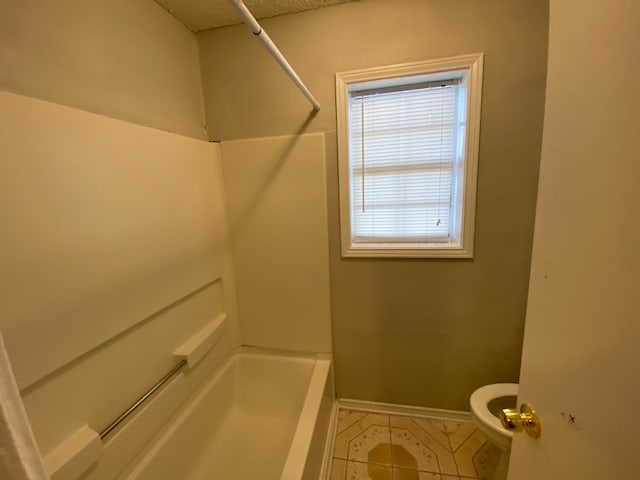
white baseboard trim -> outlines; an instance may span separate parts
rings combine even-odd
[[[473,421],[469,412],[413,406],[383,403],[351,399],[338,399],[337,404],[338,408],[350,409],[376,413],[408,416],[437,418],[445,420],[460,421],[465,421],[469,422]]]
[[[334,443],[337,428],[339,404],[337,399],[333,406],[328,429],[327,438],[325,443],[323,459],[319,480],[330,480],[333,457]]]

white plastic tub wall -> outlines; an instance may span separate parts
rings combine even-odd
[[[292,356],[242,351],[229,358],[208,383],[201,388],[120,476],[119,480],[151,480],[166,479],[199,480],[218,478],[228,480],[307,480],[319,478],[323,452],[334,395],[330,360],[314,356]]]

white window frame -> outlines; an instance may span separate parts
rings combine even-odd
[[[336,73],[336,96],[340,207],[342,257],[416,257],[473,258],[477,177],[483,68],[483,54],[479,53],[412,63],[380,67],[340,73]],[[466,139],[464,147],[461,200],[462,214],[460,225],[460,240],[458,245],[427,243],[423,244],[381,243],[362,244],[352,242],[349,143],[349,104],[350,86],[358,83],[422,75],[443,73],[464,71],[462,77],[467,90],[466,121]]]

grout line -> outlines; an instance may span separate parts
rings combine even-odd
[[[432,439],[436,443],[441,445],[439,441],[432,435],[424,429],[416,422],[411,417],[410,421],[421,431],[428,437]],[[433,452],[435,456],[438,469],[437,473],[441,475],[443,474],[441,462],[439,457],[436,452]],[[418,438],[416,437],[424,447],[432,451],[433,451]],[[454,462],[455,464],[455,459]]]
[[[364,463],[377,465],[384,466],[393,466],[382,463],[368,461],[364,462],[363,461],[353,460],[359,463]],[[375,425],[370,425],[367,429],[362,432],[363,433],[373,427],[379,427],[382,425],[378,425],[374,424]]]
[[[349,441],[347,441],[346,458],[347,462],[349,461],[350,453],[351,442]],[[345,472],[345,476],[346,478],[346,474]]]
[[[458,448],[458,449],[454,449],[452,444],[450,435],[447,435],[447,440],[449,444],[450,448],[451,456],[453,460],[456,470],[457,474],[459,478],[462,478],[458,464],[455,454],[459,448],[460,448],[473,433],[476,430],[473,430],[460,444]]]
[[[411,472],[427,473],[432,474],[439,475],[445,477],[456,477],[460,478],[464,480],[483,480],[478,477],[474,477],[464,476],[457,474],[452,474],[441,472],[437,472],[426,470],[419,469],[415,469],[404,467],[393,466],[392,468],[395,470],[403,470]],[[359,463],[365,463],[363,462],[356,462]]]
[[[442,470],[442,466],[440,461],[440,457],[434,452],[435,457],[439,472],[441,479],[443,474]],[[434,441],[438,442],[437,441],[433,436],[429,435],[432,438],[434,438]],[[455,463],[455,458],[454,460],[454,465]],[[424,446],[428,448],[426,445]],[[456,465],[456,469],[457,471],[457,467]],[[428,432],[424,432],[427,433],[428,435]]]
[[[342,433],[347,430],[353,426],[357,423],[363,420],[369,414],[366,412],[360,412],[364,414],[361,418],[360,418],[347,426],[347,427],[342,430],[338,430],[339,422],[339,411],[341,410],[345,410],[354,411],[358,412],[358,410],[347,409],[342,407],[339,407],[338,412],[338,418],[336,430],[336,436],[341,433]]]
[[[454,450],[453,453],[457,453],[457,452],[471,437],[477,430],[477,428],[474,428],[468,436],[464,438],[464,439],[460,444],[457,449]]]
[[[338,407],[338,417],[336,421],[336,433],[334,439],[333,458],[342,458],[336,456],[335,439],[341,434],[345,432],[354,426],[365,418],[366,418],[367,414],[365,412],[364,416],[350,424],[349,426],[340,431],[338,430],[340,421],[339,423],[340,418],[339,413],[340,410],[351,410],[349,409],[345,409],[341,407]],[[346,458],[343,459],[348,461],[349,457],[350,449],[350,441],[347,441],[347,445]]]
[[[442,444],[437,438],[425,429],[419,424],[416,422],[414,418],[420,418],[418,417],[409,417],[410,421],[418,428],[418,430],[422,432],[426,435],[431,438],[439,445],[447,449],[447,446]],[[449,444],[449,447],[451,447],[451,444],[449,440],[449,436],[444,432],[441,431],[440,433],[443,433],[447,439],[447,443]],[[453,453],[453,452],[452,448],[448,448],[448,453]]]
[[[452,454],[452,458],[454,450],[453,447],[451,440],[451,436],[448,431],[445,435],[447,439],[447,443],[449,444],[449,450]],[[454,458],[454,464],[455,462],[455,456]],[[456,470],[457,468],[457,463],[456,465]],[[452,431],[451,434],[453,433]]]
[[[472,465],[476,474],[477,478],[480,478],[480,474],[477,469],[474,460],[480,451],[487,445],[488,441],[487,439],[470,457]]]
[[[391,425],[391,417],[388,413],[387,416],[387,430],[389,447],[390,449],[390,453],[392,468],[395,466],[393,443]]]
[[[437,444],[441,446],[446,449],[447,447],[443,445],[432,434],[423,428],[416,422],[415,423],[414,417],[409,417],[410,422],[417,427],[420,432],[429,438],[430,438]],[[440,475],[449,475],[444,473],[442,467],[439,456],[434,452],[433,452],[435,456],[438,467],[438,472],[434,472]],[[456,466],[456,471],[459,477],[459,471],[457,467],[453,453],[451,449],[446,452],[451,454],[454,461],[454,465]],[[420,442],[423,446],[429,450],[433,451],[430,447],[426,445],[420,439],[416,437]],[[440,433],[444,433],[450,446],[449,436],[444,432]],[[412,434],[411,430],[409,430]]]
[[[376,465],[391,466],[380,463],[372,462],[363,462],[356,460],[350,459],[350,440],[347,443],[347,458],[343,458],[348,461],[354,461],[358,463],[371,463]],[[370,414],[370,412],[363,412],[365,415],[351,424],[346,428],[340,432],[336,431],[336,438],[339,433],[343,433],[352,427],[366,418],[366,416]],[[390,418],[388,414],[383,414],[386,418],[386,429],[387,429],[389,445],[391,445]],[[363,424],[362,431],[357,434],[359,435],[365,432],[371,428],[376,426],[381,427],[385,427],[385,425],[381,425],[374,423],[365,427]],[[340,409],[358,412],[362,411],[354,409],[349,408],[339,407]],[[335,448],[334,446],[333,458],[342,458],[336,456]],[[391,460],[393,464],[393,457]]]
[[[454,464],[458,473],[458,476],[461,477],[461,474],[457,459],[455,454],[457,453],[457,452],[473,434],[475,430],[475,429],[471,431],[471,432],[459,445],[457,449],[454,450],[450,440],[449,438],[449,441],[451,445],[452,456],[454,461]]]
[[[391,467],[392,466],[373,462],[368,462],[356,460],[349,460],[348,462],[361,464],[372,465],[387,467]]]
[[[407,470],[416,471],[435,474],[440,475],[449,475],[443,472],[440,464],[438,455],[428,446],[420,439],[416,436],[414,432],[409,428],[401,427],[395,427],[396,430],[403,430],[411,434],[415,438],[419,441],[422,446],[433,453],[436,459],[437,467],[437,471],[429,470],[422,469],[417,466],[414,468],[403,466],[394,466],[395,468],[399,468]],[[433,438],[431,435],[425,432],[426,435]]]

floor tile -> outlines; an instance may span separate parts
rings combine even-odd
[[[415,417],[410,417],[410,419],[442,445],[445,449],[450,450],[450,444],[448,436],[446,423],[444,420]]]
[[[423,429],[414,421],[412,417],[406,417],[391,415],[390,420],[392,444],[402,445],[417,461],[417,469],[423,471],[441,473],[451,475],[457,475],[458,473],[452,453],[433,437]],[[397,463],[393,465],[402,468],[410,465]]]
[[[494,478],[494,474],[502,451],[497,447],[488,441],[473,455],[473,464],[479,478],[485,480],[490,480]]]
[[[412,431],[402,428],[392,428],[391,439],[392,437],[392,453],[394,466],[433,472],[440,472],[437,454],[415,436]]]
[[[400,469],[394,468],[394,480],[442,480],[442,476],[438,473],[426,472],[422,472],[415,470],[404,469]],[[452,477],[448,477],[449,480],[452,480]]]
[[[342,415],[338,422],[338,432],[335,439],[334,457],[349,460],[387,465],[391,466],[391,453],[389,421],[388,415],[384,415],[358,412],[358,415],[350,412]]]
[[[418,468],[418,461],[413,454],[408,451],[403,445],[397,443],[393,443],[391,447],[393,463],[394,467],[395,466],[417,470]]]
[[[393,480],[393,475],[391,467],[387,466],[350,461],[347,464],[345,480]]]
[[[478,473],[474,464],[474,457],[478,451],[482,449],[487,442],[487,439],[479,430],[475,430],[468,439],[464,441],[454,455],[459,474],[461,476],[476,478],[478,477]]]
[[[338,412],[338,420],[336,432],[338,434],[342,432],[352,425],[366,417],[368,413],[360,411],[340,408]]]
[[[330,480],[492,480],[501,452],[475,426],[474,422],[461,420],[445,420],[436,418],[378,414],[341,408],[338,413],[337,433],[335,439],[334,456]]]
[[[392,465],[392,455],[391,446],[388,441],[379,443],[374,447],[368,450],[367,459],[367,463],[373,463],[385,465]]]
[[[342,459],[334,458],[332,460],[332,464],[330,480],[345,480],[346,470],[347,461]]]
[[[411,417],[414,422],[438,441],[442,445],[450,451],[454,451],[458,449],[461,444],[471,435],[476,428],[475,424],[471,421],[467,422],[463,421],[454,421],[416,417]]]
[[[477,429],[474,423],[470,422],[449,422],[450,424],[448,428],[450,428],[449,439],[453,451],[456,451]]]

